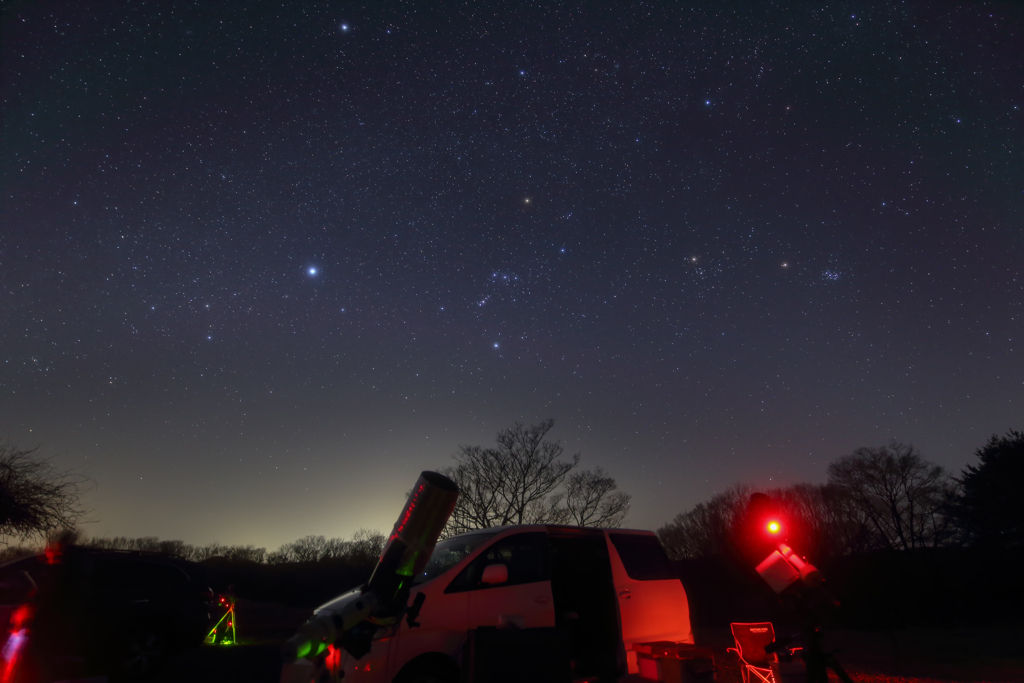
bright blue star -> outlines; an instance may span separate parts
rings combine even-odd
[[[499,348],[499,344],[498,343],[494,343],[493,346],[495,348]]]
[[[318,269],[315,267],[309,267],[307,272],[309,276],[314,277],[318,274]]]
[[[348,32],[350,27],[347,23],[341,23],[339,27],[340,31],[343,32]]]

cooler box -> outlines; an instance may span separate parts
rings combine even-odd
[[[715,679],[715,671],[712,651],[708,648],[685,643],[662,642],[636,644],[632,647],[637,653],[637,662],[640,676],[645,679],[667,683],[712,683]]]

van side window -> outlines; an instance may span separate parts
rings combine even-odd
[[[650,535],[626,534],[611,533],[610,537],[629,578],[643,581],[676,579],[678,578],[656,536]]]
[[[508,570],[508,581],[499,586],[517,585],[543,581],[549,578],[546,557],[546,544],[547,536],[543,531],[513,535],[502,539],[487,548],[446,587],[445,593],[451,593],[500,587],[496,585],[485,585],[479,583],[485,567],[492,564],[505,564]]]

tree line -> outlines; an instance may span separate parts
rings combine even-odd
[[[283,545],[275,551],[253,545],[227,545],[215,542],[204,545],[193,545],[180,540],[162,540],[156,537],[85,537],[77,532],[65,532],[59,535],[62,541],[89,548],[160,553],[191,562],[202,562],[214,559],[220,559],[270,565],[294,563],[339,562],[355,566],[371,565],[376,562],[383,548],[386,537],[381,531],[360,529],[350,538],[327,538],[322,535],[309,535]],[[0,553],[0,561],[39,552],[39,548],[31,545],[16,545],[4,548]]]
[[[457,505],[442,535],[447,537],[468,531],[505,525],[543,523],[604,527],[619,526],[629,512],[630,496],[618,490],[616,481],[599,467],[578,470],[581,456],[578,452],[565,460],[562,443],[547,438],[555,420],[548,419],[529,427],[517,422],[497,434],[495,448],[463,445],[453,457],[456,464],[439,469],[457,483],[460,493]],[[192,561],[202,561],[218,557],[267,564],[345,560],[357,563],[379,556],[386,536],[378,531],[359,530],[351,539],[306,536],[272,551],[251,545],[225,545],[214,543],[198,547],[179,540],[163,540],[153,537],[128,538],[124,537],[87,539],[72,530],[85,513],[77,500],[84,478],[59,470],[37,456],[37,451],[0,446],[0,537],[10,539],[45,538],[56,534],[90,547],[159,552]],[[27,548],[9,545],[0,551],[0,559],[27,552]]]
[[[968,465],[958,477],[924,458],[914,446],[894,441],[885,446],[861,448],[832,462],[827,469],[828,478],[825,484],[802,484],[762,491],[772,499],[776,513],[786,521],[789,539],[815,561],[873,551],[973,545],[1001,546],[1024,546],[1024,515],[1016,501],[1024,481],[1024,434],[1012,430],[1003,436],[994,435],[974,453],[979,463]],[[680,514],[656,531],[672,560],[736,555],[739,532],[753,488],[739,484]]]
[[[1024,545],[1024,512],[1015,499],[1024,482],[1024,434],[1010,430],[1005,436],[993,436],[975,454],[979,462],[966,467],[958,478],[925,458],[913,446],[894,441],[882,447],[862,448],[829,464],[826,484],[802,484],[766,491],[787,521],[790,539],[799,539],[800,551],[818,560],[883,549],[904,550],[961,545]],[[497,433],[495,447],[463,445],[453,457],[454,464],[439,470],[457,483],[461,493],[442,537],[504,525],[539,523],[602,527],[620,527],[628,513],[631,500],[601,468],[580,469],[581,454],[566,457],[562,443],[548,439],[554,419],[531,425],[517,423]],[[56,469],[31,451],[0,445],[0,538],[42,537],[73,528],[84,512],[77,501],[83,478]],[[378,557],[386,537],[379,531],[359,530],[351,539],[306,536],[272,551],[251,545],[231,546],[214,543],[199,547],[176,540],[164,541],[152,537],[79,540],[93,547],[161,552],[197,562],[219,557],[265,564],[334,560],[360,562]],[[724,556],[736,551],[736,532],[753,489],[738,484],[672,519],[657,532],[672,559]],[[22,551],[9,546],[0,552],[0,560]]]

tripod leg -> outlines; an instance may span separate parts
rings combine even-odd
[[[823,664],[810,662],[805,660],[806,672],[806,679],[807,683],[828,683],[828,672],[827,667]]]
[[[844,683],[853,683],[852,679],[849,676],[838,661],[834,656],[828,656],[826,661],[827,665],[839,678]]]
[[[212,635],[214,638],[214,644],[218,644],[222,638],[222,633],[218,630],[222,622],[227,618],[229,613],[225,613],[215,625],[208,634],[206,638],[209,639]]]

